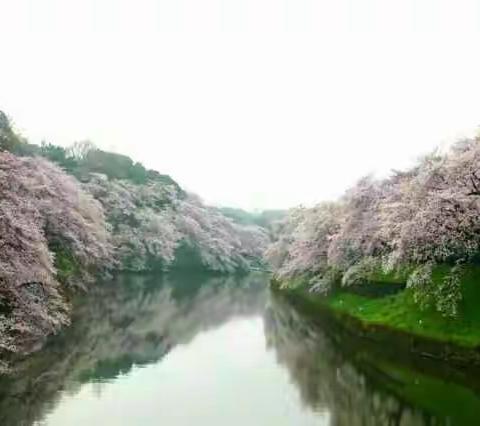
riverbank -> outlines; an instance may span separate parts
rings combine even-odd
[[[397,350],[452,363],[459,366],[480,366],[480,322],[479,313],[476,309],[478,298],[478,289],[476,283],[480,282],[480,269],[471,267],[462,284],[464,295],[460,316],[455,319],[445,318],[433,309],[422,310],[414,301],[412,292],[407,288],[395,294],[379,297],[368,297],[342,290],[338,290],[327,296],[323,296],[309,291],[307,286],[298,281],[295,286],[287,286],[285,282],[272,280],[271,287],[275,291],[283,294],[313,318],[317,318],[328,322],[330,326],[345,333],[375,342]]]
[[[243,225],[222,214],[220,209],[204,204],[198,196],[184,191],[171,177],[149,169],[127,156],[98,149],[90,141],[78,142],[67,148],[45,143],[39,145],[31,144],[15,132],[5,114],[0,111],[0,263],[0,375],[8,370],[10,358],[38,351],[50,335],[57,334],[71,323],[71,297],[80,290],[87,290],[116,273],[127,271],[145,273],[178,270],[199,270],[222,274],[234,274],[263,266],[262,255],[269,242],[268,231],[253,224]]]
[[[389,344],[379,344],[375,341],[347,331],[339,321],[332,321],[319,316],[315,310],[315,315],[309,315],[300,301],[291,298],[284,292],[273,292],[271,299],[273,305],[271,309],[277,323],[281,321],[282,338],[277,338],[278,346],[289,347],[290,351],[282,350],[299,379],[300,384],[308,395],[331,395],[337,385],[342,404],[348,401],[349,407],[355,406],[353,421],[343,424],[355,424],[363,413],[368,413],[363,424],[416,424],[453,424],[465,425],[476,424],[479,406],[478,399],[480,388],[479,369],[474,367],[466,368],[459,368],[447,363],[419,356],[407,351],[402,351]],[[402,402],[400,407],[413,406],[436,419],[430,423],[424,420],[416,422],[408,416],[406,421],[400,422],[399,410],[392,410],[391,397]],[[322,391],[317,393],[312,391],[313,377],[321,377],[318,383]],[[394,418],[389,422],[384,415],[389,412]],[[371,418],[377,418],[376,412],[381,415],[380,420],[376,423]],[[386,412],[378,413],[380,407],[388,407]],[[344,404],[341,412],[350,411]],[[361,399],[366,392],[371,396]]]

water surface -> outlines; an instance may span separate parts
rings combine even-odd
[[[0,381],[0,425],[106,425],[263,425],[268,426],[477,424],[480,413],[479,382],[470,375],[451,371],[443,365],[385,356],[384,351],[358,347],[315,324],[284,298],[270,294],[267,289],[268,276],[257,274],[244,277],[213,277],[190,274],[166,276],[123,275],[111,283],[99,286],[90,293],[77,298],[73,326],[50,341],[45,349],[21,362],[17,376]]]

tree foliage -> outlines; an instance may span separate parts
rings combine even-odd
[[[146,185],[139,186],[123,180],[110,180],[103,175],[91,175],[91,180],[84,185],[86,189],[101,201],[113,230],[112,235],[116,256],[123,268],[135,270],[157,269],[168,269],[182,246],[190,247],[200,259],[200,263],[204,268],[216,271],[229,272],[240,269],[247,269],[262,256],[262,252],[266,248],[268,240],[266,233],[260,227],[239,225],[224,216],[216,209],[204,205],[199,198],[191,194],[184,196],[175,186],[163,184],[157,181],[153,181]]]
[[[420,159],[415,166],[404,172],[393,172],[389,179],[377,180],[370,177],[363,178],[336,203],[321,204],[313,208],[294,209],[285,220],[267,254],[278,275],[285,277],[295,276],[303,273],[321,275],[330,267],[344,272],[344,283],[358,283],[363,271],[371,272],[372,262],[385,271],[399,270],[408,266],[413,272],[409,280],[420,305],[431,305],[446,315],[456,316],[461,298],[459,275],[461,268],[455,266],[478,261],[480,252],[480,138],[459,141],[445,153],[435,152]],[[426,268],[438,264],[451,265],[452,273],[439,285],[427,280]]]
[[[67,306],[60,290],[60,285],[57,280],[56,253],[51,248],[60,246],[73,255],[83,271],[82,282],[87,279],[89,269],[105,262],[110,258],[110,246],[102,209],[98,202],[82,190],[78,182],[56,166],[40,158],[20,158],[8,153],[0,153],[0,252],[0,304],[2,308],[0,314],[0,349],[10,349],[14,343],[13,336],[21,335],[23,343],[53,332],[67,321]]]
[[[41,146],[32,145],[16,134],[5,114],[0,113],[0,352],[27,350],[69,321],[65,290],[76,285],[83,286],[91,279],[94,271],[120,269],[139,271],[158,269],[166,270],[174,266],[183,247],[197,258],[202,269],[221,272],[245,270],[258,263],[268,241],[267,233],[257,226],[234,223],[217,209],[204,205],[198,197],[188,194],[170,177],[151,170],[123,155],[99,150],[89,141],[77,142],[68,149],[44,142]]]
[[[213,270],[224,272],[232,272],[239,269],[246,270],[261,257],[268,244],[268,237],[265,231],[257,226],[251,225],[240,225],[227,218],[216,209],[204,205],[199,198],[189,194],[185,199],[178,202],[177,207],[176,225],[180,233],[182,242],[198,251],[203,265]]]
[[[94,143],[88,140],[77,141],[67,148],[43,141],[40,146],[30,143],[16,132],[6,114],[0,111],[0,151],[7,151],[19,156],[42,156],[55,163],[70,174],[83,181],[88,180],[90,173],[100,173],[105,175],[110,179],[124,179],[136,184],[146,184],[151,181],[155,181],[174,186],[183,195],[183,190],[170,176],[161,174],[155,170],[146,169],[140,162],[136,162],[126,155],[105,151],[96,147]]]

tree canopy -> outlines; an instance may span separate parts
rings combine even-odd
[[[358,281],[359,272],[371,271],[373,267],[386,271],[408,271],[407,283],[416,293],[418,301],[426,301],[446,315],[456,315],[458,302],[461,298],[458,275],[462,272],[462,265],[480,261],[480,137],[457,142],[445,154],[436,151],[420,159],[414,167],[403,172],[394,171],[388,179],[379,180],[365,176],[339,200],[333,203],[322,203],[312,208],[293,209],[281,226],[274,244],[269,248],[267,255],[280,277],[291,277],[304,274],[325,277],[335,270],[343,274],[343,285],[349,285],[351,280]],[[449,264],[453,273],[446,277],[442,285],[432,285],[432,265]],[[332,285],[331,280],[321,280],[324,286]]]

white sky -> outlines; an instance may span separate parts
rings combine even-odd
[[[403,167],[436,145],[475,131],[480,123],[480,1],[464,0],[125,0],[0,0],[0,105],[26,136],[36,143],[43,139],[66,146],[75,140],[89,138],[100,147],[124,153],[163,173],[167,173],[208,202],[252,208],[285,207],[335,197],[363,174]]]

